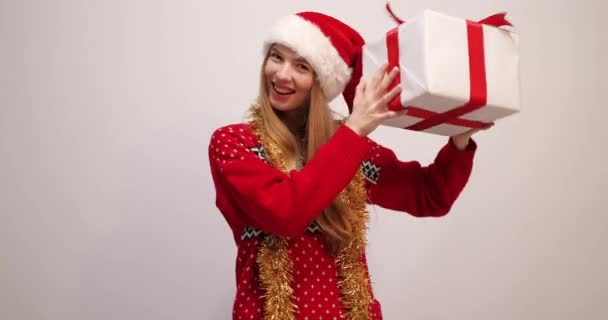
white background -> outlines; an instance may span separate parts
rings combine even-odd
[[[0,319],[101,319],[230,319],[234,287],[235,248],[229,228],[214,204],[214,191],[207,160],[207,147],[212,131],[222,125],[241,121],[257,90],[262,38],[276,17],[307,9],[324,12],[348,22],[367,38],[377,37],[393,26],[381,1],[250,1],[135,0],[85,1],[1,0],[0,5]],[[475,20],[500,11],[508,11],[521,39],[522,113],[499,122],[495,127],[476,136],[479,147],[472,179],[449,215],[441,219],[418,219],[373,207],[368,253],[374,287],[387,319],[606,319],[608,295],[607,141],[606,67],[606,3],[599,0],[564,1],[401,0],[392,2],[395,10],[404,19],[425,8]],[[445,138],[384,127],[372,133],[375,140],[394,149],[401,159],[431,162]],[[336,111],[345,106],[337,99]]]

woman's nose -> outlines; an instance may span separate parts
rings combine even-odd
[[[286,63],[282,65],[276,73],[276,76],[277,80],[285,81],[289,81],[291,78],[291,69],[289,65],[289,64]]]

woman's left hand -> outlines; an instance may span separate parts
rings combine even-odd
[[[494,123],[491,123],[486,126],[485,127],[472,129],[459,134],[452,137],[453,142],[457,149],[462,151],[466,149],[469,144],[470,139],[472,135],[482,130],[486,130],[494,126]]]

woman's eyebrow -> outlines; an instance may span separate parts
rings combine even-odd
[[[299,63],[303,63],[310,66],[310,64],[303,56],[297,55],[293,57],[293,61],[294,60]],[[286,56],[278,49],[273,47],[273,48],[270,49],[270,53],[273,53],[278,54],[282,56]]]
[[[305,58],[301,56],[298,56],[294,59],[298,62],[303,63],[309,65],[309,64]]]

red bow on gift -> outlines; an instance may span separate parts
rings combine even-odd
[[[483,24],[498,27],[507,26],[505,25],[512,26],[512,25],[506,18],[506,12],[501,12],[503,13],[498,13],[491,16],[484,18],[476,23]],[[386,3],[386,8],[391,17],[398,23],[396,24],[401,24],[405,23],[405,21],[396,16],[391,7],[389,2]]]

